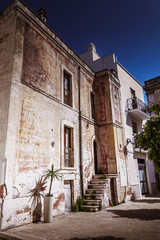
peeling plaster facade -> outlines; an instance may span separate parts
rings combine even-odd
[[[28,191],[35,186],[35,179],[42,175],[53,163],[56,169],[60,169],[62,177],[60,181],[55,181],[52,191],[54,197],[53,216],[64,214],[76,200],[78,196],[83,195],[89,182],[98,170],[108,175],[108,183],[105,194],[106,206],[111,198],[111,184],[113,189],[116,203],[130,199],[133,189],[140,196],[140,185],[138,175],[138,167],[133,149],[126,148],[126,138],[132,136],[132,128],[126,124],[125,108],[127,96],[125,80],[135,87],[139,97],[143,100],[142,86],[127,72],[119,64],[114,62],[114,55],[101,59],[94,50],[94,62],[90,63],[85,59],[81,58],[71,49],[36,15],[20,0],[16,0],[7,8],[3,11],[0,17],[0,96],[0,190],[0,228],[4,229],[27,223],[32,221],[32,215],[31,202],[29,202]],[[66,167],[65,148],[66,141],[65,128],[70,131],[71,143],[72,164]],[[66,105],[64,92],[65,90],[64,73],[68,74],[71,91],[70,103]],[[92,115],[93,106],[91,104],[94,95],[94,103],[95,119]]]
[[[147,99],[148,103],[148,105],[150,105],[155,102],[158,103],[160,100],[160,76],[152,79],[148,79],[150,80],[145,81],[144,89],[146,92]]]
[[[114,144],[112,142],[112,146],[114,145],[116,150],[116,155],[117,169],[120,177],[120,181],[118,181],[117,186],[119,186],[120,196],[123,195],[123,190],[126,194],[126,198],[128,198],[129,193],[137,197],[141,197],[142,194],[150,194],[157,193],[155,174],[153,163],[149,160],[147,156],[147,152],[141,151],[136,146],[134,140],[133,134],[136,130],[137,134],[141,130],[144,123],[149,117],[146,113],[146,108],[144,102],[143,87],[120,63],[116,61],[116,57],[114,53],[103,57],[102,58],[97,54],[95,45],[91,43],[88,48],[88,51],[84,53],[80,56],[95,72],[102,72],[108,69],[118,79],[119,83],[119,88],[115,84],[115,80],[113,86],[113,80],[111,85],[112,93],[110,96],[108,95],[109,100],[112,107],[112,112],[108,112],[107,118],[112,117],[115,127],[113,132],[115,132],[110,134],[114,140]],[[109,144],[112,141],[108,135]],[[99,108],[99,104],[97,102],[97,108]],[[101,147],[104,145],[102,143]],[[120,99],[118,103],[119,97]],[[115,154],[111,154],[112,156]]]

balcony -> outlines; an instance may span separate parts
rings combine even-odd
[[[147,113],[147,108],[146,104],[139,99],[140,98],[135,97],[134,99],[132,98],[127,99],[127,103],[128,111],[131,117],[133,117],[137,119],[137,118],[143,120],[149,119],[150,116],[148,112]]]

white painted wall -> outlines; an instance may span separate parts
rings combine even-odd
[[[113,53],[108,55],[101,58],[100,57],[97,53],[96,51],[96,47],[93,45],[89,45],[88,50],[88,51],[80,55],[80,56],[84,62],[86,62],[91,68],[92,69],[96,72],[101,71],[105,69],[110,69],[108,70],[114,69],[115,71],[117,70],[115,58],[115,54]]]

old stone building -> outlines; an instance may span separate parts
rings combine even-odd
[[[146,92],[147,99],[148,105],[150,105],[155,102],[157,103],[160,102],[160,75],[159,77],[153,78],[146,81],[145,82],[144,89]]]
[[[152,185],[155,183],[150,181],[150,175],[147,171],[147,162],[146,153],[136,149],[133,140],[132,134],[141,129],[143,120],[148,118],[143,97],[143,89],[140,83],[116,61],[113,53],[103,58],[99,57],[93,44],[89,45],[88,51],[79,57],[74,51],[47,26],[44,13],[42,9],[37,16],[21,0],[16,0],[2,12],[0,18],[0,116],[0,225],[2,229],[27,223],[32,221],[32,211],[27,192],[35,185],[35,179],[42,175],[53,163],[56,169],[60,169],[61,177],[60,181],[55,181],[52,191],[54,196],[53,216],[63,214],[71,209],[78,196],[82,196],[87,192],[88,206],[90,202],[89,194],[91,190],[98,187],[93,178],[99,178],[99,174],[105,174],[107,178],[103,182],[103,188],[95,191],[102,202],[102,207],[108,206],[110,201],[117,203],[130,199],[132,194],[140,197],[142,193],[152,192]],[[146,179],[141,179],[144,165],[146,169]],[[92,206],[92,210],[97,210],[97,206]],[[90,183],[93,189],[87,187]]]
[[[140,132],[144,121],[149,118],[144,100],[143,91],[143,87],[120,63],[116,61],[116,57],[114,53],[106,56],[102,58],[96,53],[96,48],[93,44],[89,44],[88,51],[82,54],[81,58],[96,72],[102,71],[107,68],[116,75],[119,80],[120,86],[121,98],[120,102],[121,106],[116,105],[118,110],[121,107],[124,135],[124,144],[123,149],[126,149],[126,161],[123,161],[124,158],[120,154],[119,164],[120,168],[119,168],[121,179],[121,187],[122,184],[131,186],[131,192],[137,197],[141,197],[141,194],[152,194],[157,192],[154,166],[152,162],[148,159],[146,151],[142,151],[135,145],[133,134]],[[113,102],[116,97],[115,93],[114,90],[111,97]],[[117,134],[116,139],[120,139],[121,134],[118,131]]]
[[[154,103],[160,103],[160,76],[158,77],[156,77],[148,80],[143,83],[145,83],[144,88],[144,89],[146,92],[147,99],[148,105],[149,106],[150,106]],[[156,186],[159,191],[160,191],[160,174],[157,173],[155,174],[156,178],[156,182],[157,186]]]

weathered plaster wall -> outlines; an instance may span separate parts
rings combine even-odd
[[[128,183],[127,172],[128,166],[126,157],[124,151],[125,142],[124,129],[121,108],[121,102],[120,85],[119,80],[114,74],[109,71],[104,71],[97,74],[95,89],[96,93],[96,97],[98,126],[96,128],[96,133],[97,139],[99,143],[98,156],[99,168],[102,168],[104,172],[113,176],[117,175],[116,179],[114,180],[115,184],[115,196],[117,202],[120,202],[125,198],[128,193]]]
[[[93,87],[93,78],[88,75],[83,71],[81,71],[81,87],[80,85],[81,91],[80,89],[81,93],[81,111],[82,115],[83,115],[88,118],[91,119],[91,102],[90,95],[92,91]]]
[[[54,98],[58,101],[63,101],[63,68],[61,64],[67,69],[69,73],[72,72],[73,83],[72,90],[74,94],[74,102],[73,107],[78,111],[78,85],[77,80],[78,72],[77,68],[72,60],[63,52],[47,39],[48,40],[44,41],[45,36],[37,31],[27,24],[25,24],[24,47],[24,56],[22,77],[22,81],[24,81],[30,85]]]
[[[109,78],[109,71],[105,71],[101,73],[97,73],[96,78],[95,86],[96,100],[97,111],[96,120],[98,124],[98,126],[96,126],[96,134],[98,149],[98,168],[101,170],[105,173],[115,174],[117,171],[116,163],[115,142],[114,138],[113,121],[112,104],[111,95],[111,88]]]
[[[0,18],[1,31],[0,32],[0,102],[1,100],[0,109],[0,164],[2,164],[2,161],[5,157],[5,150],[6,138],[8,119],[8,115],[10,92],[11,80],[12,74],[13,54],[14,46],[14,42],[13,38],[15,30],[15,15],[13,12],[6,16],[2,15]],[[5,180],[1,179],[1,173],[0,175],[0,184]],[[0,165],[0,169],[2,169],[2,165]]]
[[[61,169],[62,179],[54,183],[53,190],[54,197],[53,216],[65,213],[64,181],[72,181],[72,200],[75,201],[80,194],[79,145],[78,90],[78,65],[69,54],[75,54],[69,51],[68,56],[64,50],[56,45],[34,25],[18,12],[16,26],[16,36],[11,38],[15,41],[15,48],[12,52],[13,62],[12,81],[8,121],[8,127],[6,149],[7,166],[6,183],[8,190],[8,194],[4,202],[3,209],[3,216],[2,229],[32,221],[32,215],[31,202],[29,202],[28,191],[35,186],[35,181],[44,171],[48,167],[53,163],[56,169]],[[82,124],[83,142],[84,178],[85,183],[91,178],[93,171],[92,140],[94,133],[94,128],[92,124],[86,129],[86,121]],[[74,164],[73,168],[64,168],[64,125],[73,128],[73,143]],[[82,98],[86,107],[82,109],[83,115],[86,119],[90,119],[90,103],[89,94],[92,88],[93,77],[84,72],[81,76],[82,91]],[[73,103],[73,107],[70,107],[63,103],[63,71],[64,69],[70,72],[72,77]],[[74,59],[78,60],[76,54]],[[52,144],[54,141],[54,148]]]
[[[121,101],[120,92],[119,94],[120,88],[117,86],[112,81],[111,86],[111,96],[113,107],[113,120],[116,124],[117,123],[121,124],[122,123],[121,114],[121,104],[120,106]]]
[[[108,126],[96,127],[96,136],[98,136],[97,138],[99,147],[98,156],[98,163],[99,169],[102,169],[104,173],[114,174],[117,172],[116,161],[115,147],[114,143],[114,139],[113,126],[109,125]]]
[[[9,15],[7,15],[5,11],[0,17],[0,24],[1,28],[0,35],[0,229],[1,227],[1,219],[3,215],[3,210],[2,205],[4,198],[6,194],[5,185],[4,185],[6,181],[6,168],[7,164],[6,147],[7,134],[8,122],[8,115],[10,100],[10,95],[11,83],[12,73],[13,57],[14,45],[15,23],[16,19],[15,17],[15,13],[11,11]]]
[[[110,109],[110,105],[109,107],[107,103],[106,105],[106,99],[105,97],[108,97],[106,96],[107,94],[107,89],[106,91],[104,90],[108,87],[105,86],[105,82],[103,81],[98,83],[97,83],[95,88],[96,94],[96,101],[97,115],[97,119],[96,117],[97,122],[101,122],[106,121],[110,118],[111,118]],[[110,100],[111,99],[107,99],[109,102]]]
[[[82,153],[83,167],[83,175],[84,185],[84,189],[85,191],[87,187],[87,183],[91,180],[93,175],[95,174],[94,169],[94,157],[93,142],[95,138],[95,130],[94,125],[90,124],[89,124],[85,121],[83,121],[82,124],[82,149],[83,155]]]

